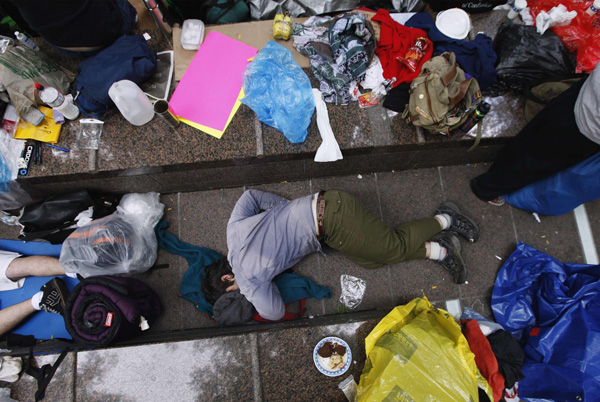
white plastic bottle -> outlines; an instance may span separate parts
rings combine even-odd
[[[17,39],[22,45],[34,50],[38,51],[39,47],[25,35],[21,32],[15,31],[14,34]]]
[[[70,120],[76,119],[79,115],[79,109],[72,102],[69,97],[65,97],[61,91],[52,87],[45,87],[37,83],[35,85],[39,92],[40,99],[46,104],[62,114],[66,118]]]
[[[108,94],[115,104],[125,119],[127,119],[132,125],[141,126],[151,121],[154,115],[153,105],[137,84],[129,80],[122,80],[113,83],[109,89]]]

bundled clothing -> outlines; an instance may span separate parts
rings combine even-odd
[[[485,201],[490,201],[502,195],[509,194],[539,180],[543,179],[586,160],[600,151],[600,70],[597,66],[592,75],[585,80],[581,80],[557,97],[539,113],[505,146],[501,149],[494,163],[487,172],[471,180],[470,185],[476,196]]]
[[[384,78],[389,79],[396,78],[395,87],[401,83],[409,83],[419,75],[423,63],[430,59],[433,53],[433,47],[429,46],[425,49],[425,53],[419,62],[414,72],[407,66],[399,61],[397,57],[404,57],[409,49],[415,44],[418,38],[422,37],[427,38],[427,34],[424,30],[406,27],[393,20],[390,15],[389,11],[380,8],[376,15],[372,17],[372,21],[376,21],[381,23],[381,37],[377,44],[377,55],[379,56],[384,72]]]
[[[475,354],[475,361],[481,373],[486,379],[492,389],[494,401],[499,401],[502,397],[505,387],[505,380],[500,371],[498,361],[493,351],[489,341],[483,333],[479,325],[477,320],[467,320],[462,331],[469,343],[470,350]]]
[[[292,32],[295,48],[301,53],[309,57],[311,68],[315,76],[320,82],[320,90],[325,101],[340,105],[348,104],[352,99],[350,89],[354,83],[362,81],[375,50],[376,44],[373,28],[371,24],[361,12],[353,12],[339,15],[333,19],[329,17],[312,17],[303,24],[294,24]]]
[[[434,21],[429,13],[417,13],[406,22],[406,26],[413,28],[420,29],[426,32],[428,37],[433,43],[435,51],[433,55],[437,55],[447,52],[455,53],[457,62],[462,69],[468,74],[477,80],[482,91],[497,82],[497,74],[494,66],[497,60],[497,56],[494,50],[493,43],[489,36],[482,34],[478,34],[475,39],[470,41],[453,39],[441,33],[437,28]]]

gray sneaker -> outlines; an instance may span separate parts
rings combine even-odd
[[[447,231],[455,232],[471,242],[476,242],[479,237],[479,230],[477,224],[470,218],[460,212],[460,210],[456,204],[448,201],[441,204],[435,214],[445,214],[450,216],[452,221]]]
[[[442,261],[436,261],[453,274],[454,280],[457,284],[461,284],[465,282],[467,277],[467,269],[461,254],[461,245],[459,239],[455,234],[442,232],[434,239],[431,241],[436,241],[447,250],[447,255]]]

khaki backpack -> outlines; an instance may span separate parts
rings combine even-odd
[[[466,79],[464,71],[457,65],[454,53],[446,52],[439,56],[436,56],[423,64],[420,75],[413,80],[410,86],[410,94],[409,103],[404,111],[402,116],[406,121],[418,127],[422,127],[433,133],[448,135],[450,131],[461,126],[467,119],[482,99],[481,93],[477,80],[473,78]]]

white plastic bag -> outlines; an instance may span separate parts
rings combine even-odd
[[[72,233],[63,244],[59,261],[67,273],[75,273],[85,277],[100,275],[107,275],[145,272],[155,263],[157,254],[157,243],[154,227],[163,215],[164,205],[159,203],[159,193],[147,193],[143,194],[126,194],[121,200],[116,212],[103,218],[95,220]]]
[[[565,6],[561,4],[554,7],[547,13],[543,11],[539,13],[536,19],[536,25],[538,33],[542,34],[549,28],[555,26],[560,26],[569,25],[573,19],[577,16],[577,12],[573,11],[569,12]]]
[[[22,368],[22,359],[19,357],[4,356],[0,358],[0,381],[9,382],[16,382],[19,378],[19,374]]]

